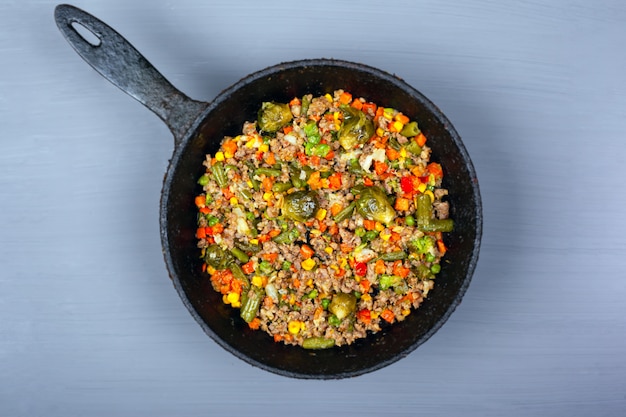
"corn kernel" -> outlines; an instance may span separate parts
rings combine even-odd
[[[403,123],[399,121],[395,121],[394,123],[393,121],[393,128],[398,132],[402,131],[403,127],[404,127]]]
[[[386,234],[388,233],[381,232],[379,236],[380,236],[380,238],[384,241],[388,241],[390,239],[391,235],[392,234]]]
[[[424,190],[425,192],[427,187],[426,184],[422,183],[421,182],[417,188],[420,193],[424,193]]]
[[[254,186],[254,183],[253,185],[252,181],[248,180],[247,183],[247,185],[251,188],[255,187]]]
[[[391,120],[393,119],[394,109],[390,108],[384,108],[383,115],[386,119]]]
[[[269,150],[269,145],[264,143],[265,144],[260,145],[259,147],[259,151],[262,152],[268,152]]]
[[[207,272],[211,275],[213,275],[216,271],[217,270],[213,267],[209,265],[208,267],[207,265]]]
[[[215,159],[218,161],[223,161],[225,160],[224,153],[220,151],[215,154]]]
[[[256,143],[256,139],[254,138],[252,138],[246,142],[245,146],[248,148],[252,148],[254,147]]]
[[[290,334],[297,335],[300,331],[303,323],[297,320],[293,320],[288,323],[288,330]]]
[[[429,185],[434,186],[436,182],[435,177],[433,174],[429,174]]]
[[[329,94],[327,93],[324,97],[330,102],[332,103],[333,101],[333,97]]]
[[[315,265],[315,261],[311,258],[304,260],[301,264],[302,268],[307,271],[309,271],[313,269]]]
[[[235,197],[231,197],[229,201],[232,206],[233,204],[233,206],[238,204],[238,199]]]
[[[263,198],[265,201],[269,201],[272,197],[272,193],[268,192],[266,192],[263,194]]]
[[[380,137],[382,137],[384,135],[385,131],[381,128],[380,127],[376,129],[376,135]]]
[[[371,311],[370,314],[371,319],[375,319],[379,317],[380,313],[379,312]]]
[[[341,258],[339,263],[341,268],[344,268],[348,263],[348,262],[345,258]]]
[[[306,283],[307,286],[312,287],[313,285],[313,281],[312,279],[308,279]]]
[[[431,202],[434,202],[435,198],[433,192],[429,190],[427,190],[423,193],[429,196],[431,200]]]
[[[324,251],[329,254],[329,255],[333,253],[333,248],[329,246],[325,248]]]
[[[401,313],[403,316],[407,316],[411,313],[410,309],[405,309],[404,310],[403,309]]]
[[[339,267],[336,265],[332,265],[329,267],[337,272],[338,270],[339,272]]]
[[[316,219],[320,221],[324,220],[325,216],[326,218],[327,210],[323,208],[322,208],[318,210],[315,216]]]
[[[235,306],[235,304],[239,303],[240,297],[238,293],[234,292],[229,292],[227,295],[228,304]]]
[[[335,121],[339,120],[340,112],[334,112],[333,115],[333,117]]]
[[[375,224],[375,230],[381,232],[386,228],[381,224],[383,223],[377,222]]]
[[[251,244],[258,245],[259,241],[258,239],[254,238],[252,239],[249,240],[249,241]]]
[[[225,151],[224,154],[224,156],[226,159],[233,158],[234,154],[231,152]]]
[[[366,293],[367,294],[362,294],[361,296],[361,300],[366,301],[371,301],[372,299],[371,295]]]
[[[405,148],[403,146],[400,150],[399,155],[400,153],[400,157],[405,158],[407,157],[407,152]]]
[[[253,276],[252,280],[251,281],[252,284],[257,287],[262,287],[263,283],[263,278],[260,276]]]

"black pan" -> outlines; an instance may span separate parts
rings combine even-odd
[[[331,59],[314,59],[282,63],[249,75],[225,90],[209,103],[192,100],[176,89],[118,33],[96,18],[73,6],[59,5],[55,11],[55,19],[60,30],[79,55],[106,78],[158,115],[172,131],[175,141],[174,151],[164,179],[160,209],[160,225],[163,254],[173,284],[186,307],[208,335],[223,348],[245,361],[268,371],[290,377],[325,379],[351,377],[376,370],[403,358],[432,336],[445,322],[460,302],[469,284],[477,262],[482,230],[482,208],[477,178],[470,158],[458,134],[443,113],[426,97],[397,77],[366,65]],[[201,190],[196,181],[204,171],[202,164],[206,153],[215,153],[223,136],[240,133],[244,121],[254,121],[261,102],[270,100],[283,101],[309,93],[321,95],[340,88],[386,107],[397,108],[418,123],[429,139],[433,159],[441,163],[445,171],[444,187],[449,190],[450,213],[457,227],[447,238],[448,251],[434,289],[420,308],[406,319],[351,345],[319,351],[311,351],[274,342],[265,332],[251,330],[239,317],[238,311],[223,304],[220,296],[212,289],[207,275],[203,274],[195,237],[196,217],[194,198]],[[77,25],[85,27],[98,38],[91,43],[76,30]]]

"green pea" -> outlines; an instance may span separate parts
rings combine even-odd
[[[440,264],[433,264],[430,269],[433,274],[438,274],[440,272],[441,268]]]
[[[405,224],[410,227],[416,226],[415,225],[415,220],[413,216],[410,215],[405,217]]]

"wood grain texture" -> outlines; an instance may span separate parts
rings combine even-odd
[[[58,33],[52,18],[54,1],[0,3],[0,228],[0,415],[5,416],[169,416],[275,414],[294,409],[301,415],[388,415],[425,416],[623,416],[626,412],[626,225],[623,215],[626,198],[619,190],[626,175],[622,156],[626,126],[626,4],[621,1],[442,1],[340,2],[235,1],[214,3],[195,0],[75,3],[113,26],[136,46],[172,83],[194,98],[208,100],[248,73],[282,61],[322,56],[358,61],[395,73],[427,95],[447,114],[463,138],[476,166],[484,204],[484,237],[479,265],[461,307],[434,337],[402,361],[369,375],[342,381],[296,381],[266,373],[237,360],[205,336],[182,305],[167,276],[159,243],[158,206],[162,178],[174,145],[170,134],[157,118],[100,77],[76,55]]]

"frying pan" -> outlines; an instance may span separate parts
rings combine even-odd
[[[382,368],[403,358],[432,336],[446,321],[462,300],[477,264],[482,230],[482,209],[478,183],[473,165],[460,137],[446,116],[426,97],[398,77],[369,66],[335,59],[312,59],[281,63],[251,74],[224,90],[211,102],[195,101],[176,89],[127,41],[110,27],[90,14],[70,5],[58,5],[55,10],[55,21],[65,38],[81,57],[103,76],[159,116],[174,134],[174,151],[164,178],[160,207],[160,233],[165,263],[174,287],[186,307],[205,332],[220,346],[250,364],[283,376],[312,379],[335,379],[356,376]],[[417,120],[432,149],[432,159],[441,163],[445,171],[443,187],[449,189],[450,215],[455,221],[455,230],[446,236],[448,250],[435,284],[426,301],[405,319],[350,345],[323,350],[308,350],[275,342],[264,332],[250,330],[236,310],[223,304],[220,295],[212,289],[208,276],[201,271],[202,264],[196,244],[196,210],[193,199],[201,190],[196,180],[204,173],[203,161],[206,154],[215,152],[224,136],[234,136],[240,132],[244,122],[253,121],[262,101],[285,101],[307,94],[322,95],[341,88],[383,106],[397,108],[413,120]],[[80,25],[96,36],[93,41],[79,32]]]

